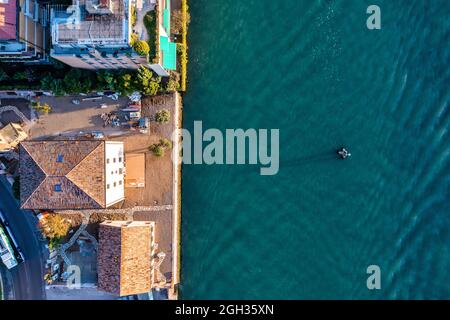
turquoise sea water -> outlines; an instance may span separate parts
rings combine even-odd
[[[258,0],[235,1],[215,0],[192,0],[190,4],[192,19],[190,34],[189,90],[184,99],[184,127],[192,129],[194,120],[203,120],[203,128],[280,128],[280,172],[274,176],[260,176],[257,166],[225,166],[187,165],[183,166],[182,297],[186,299],[423,299],[450,298],[450,141],[448,131],[450,123],[450,0],[288,0],[280,1]],[[382,31],[369,31],[366,27],[366,8],[374,2],[382,8]],[[380,265],[382,290],[370,292],[366,286],[366,268],[371,264]],[[337,160],[334,151],[341,145],[348,146],[353,155],[350,161]]]

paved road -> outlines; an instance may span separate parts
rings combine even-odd
[[[10,271],[12,279],[13,293],[14,298],[18,300],[38,300],[45,299],[45,290],[43,276],[44,262],[42,252],[42,244],[38,239],[37,220],[31,212],[20,210],[17,202],[10,192],[9,184],[6,188],[7,183],[3,176],[0,176],[0,207],[9,223],[12,231],[25,256],[25,262],[19,265]]]

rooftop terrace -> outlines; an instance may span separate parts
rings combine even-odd
[[[67,6],[56,5],[52,7],[51,21],[52,25],[52,40],[54,45],[121,45],[128,44],[129,40],[130,24],[129,20],[130,4],[130,0],[73,0],[73,5]]]

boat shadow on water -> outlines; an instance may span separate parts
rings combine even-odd
[[[283,168],[292,167],[297,167],[297,168],[313,164],[323,164],[328,162],[332,162],[343,159],[337,154],[336,149],[327,151],[317,154],[287,160],[279,159],[279,171],[283,171]],[[268,166],[259,164],[255,165],[244,164],[240,165],[233,165],[233,172],[239,172],[239,174],[252,174],[256,172],[260,173],[261,168]]]

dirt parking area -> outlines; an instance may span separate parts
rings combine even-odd
[[[33,139],[39,139],[60,136],[65,136],[69,137],[84,133],[89,133],[93,131],[100,131],[104,133],[106,137],[111,136],[125,134],[127,131],[122,128],[109,126],[103,127],[103,121],[100,117],[102,113],[107,113],[119,110],[127,106],[129,101],[128,97],[122,97],[117,100],[112,99],[104,96],[97,100],[91,101],[84,101],[82,100],[89,97],[82,96],[60,97],[56,97],[40,96],[39,100],[41,104],[48,103],[52,110],[49,114],[39,114],[39,118],[30,131],[30,137]],[[80,104],[74,104],[71,100],[78,100]],[[100,108],[103,104],[107,108]]]

